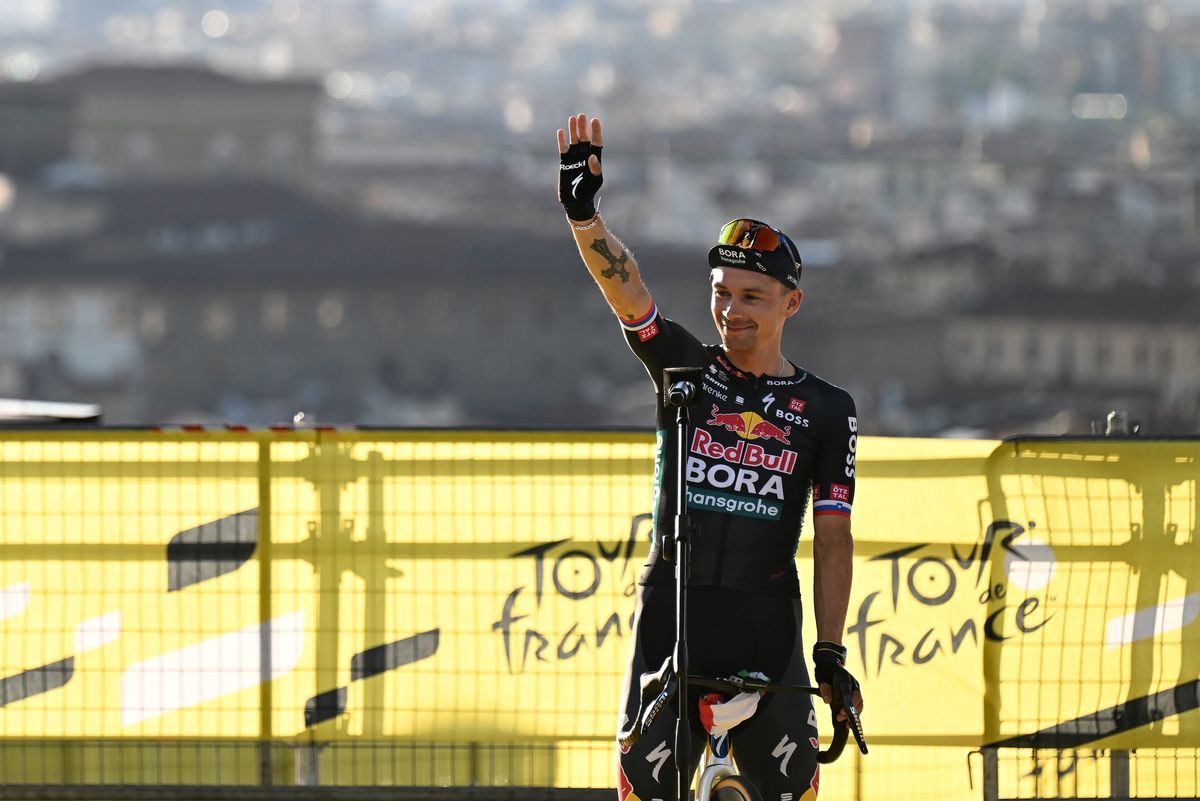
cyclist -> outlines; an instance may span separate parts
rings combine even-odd
[[[717,676],[759,671],[774,681],[809,684],[801,639],[801,602],[794,556],[810,494],[814,518],[813,600],[818,640],[813,649],[814,670],[824,701],[840,710],[831,688],[848,683],[856,707],[863,705],[858,685],[844,666],[846,650],[841,644],[852,578],[851,506],[853,501],[857,419],[849,393],[796,366],[780,354],[783,325],[802,305],[801,260],[792,241],[772,227],[753,220],[735,220],[724,227],[709,255],[712,315],[721,344],[704,346],[693,334],[661,313],[642,281],[634,255],[607,229],[594,204],[602,181],[600,120],[579,114],[557,133],[560,162],[559,194],[585,265],[623,326],[629,346],[646,367],[658,393],[655,481],[655,531],[670,536],[673,526],[676,438],[673,410],[662,406],[662,369],[668,367],[701,366],[706,370],[692,406],[687,461],[689,513],[700,528],[693,540],[688,603],[689,672]],[[740,771],[756,784],[765,799],[796,801],[815,798],[819,784],[816,719],[809,695],[775,693],[764,697],[755,716],[731,733]],[[640,674],[657,669],[672,652],[675,638],[674,565],[660,556],[657,538],[639,583],[633,654],[626,674],[622,729],[638,709]],[[675,789],[674,720],[664,713],[638,742],[619,754],[619,801],[672,798]],[[695,766],[707,740],[694,713],[689,764]]]

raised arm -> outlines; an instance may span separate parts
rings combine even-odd
[[[614,313],[625,322],[640,320],[650,312],[653,302],[641,278],[637,262],[626,246],[609,230],[595,208],[594,201],[603,179],[600,157],[603,140],[601,121],[595,118],[589,121],[584,113],[570,118],[566,130],[558,129],[557,140],[560,158],[559,198],[563,204],[582,259]]]

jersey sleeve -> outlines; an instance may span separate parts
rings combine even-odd
[[[643,318],[634,322],[621,320],[627,342],[634,353],[644,364],[657,390],[661,392],[663,370],[668,367],[699,366],[699,354],[703,354],[703,347],[697,338],[681,325],[662,316],[655,303]]]
[[[813,512],[814,519],[825,516],[850,517],[855,489],[855,466],[858,428],[855,405],[851,396],[843,390],[837,388],[827,403],[819,429],[818,448],[815,460],[812,482]]]

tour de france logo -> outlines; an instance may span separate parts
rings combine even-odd
[[[514,553],[510,558],[520,563],[524,582],[509,591],[491,628],[500,638],[506,667],[510,673],[522,673],[608,649],[632,631],[637,576],[632,564],[639,539],[647,544],[652,515],[640,514],[632,517],[628,537],[609,544],[602,541],[578,542],[566,538],[538,544]],[[562,630],[563,622],[555,625],[549,621],[563,619],[561,615],[547,615],[548,621],[540,621],[538,613],[551,604],[577,605],[568,629]]]
[[[954,545],[924,543],[905,545],[867,560],[886,567],[885,579],[868,585],[867,593],[848,616],[847,644],[856,650],[865,673],[869,678],[899,667],[920,667],[983,642],[1000,642],[1035,634],[1051,621],[1056,598],[1051,587],[1057,568],[1052,548],[1029,536],[1037,524],[997,520],[988,526],[982,539],[967,549]],[[921,609],[932,611],[932,616],[919,615]]]

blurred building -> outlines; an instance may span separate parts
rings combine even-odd
[[[1101,402],[1106,396],[1137,400],[1139,409],[1166,419],[1193,419],[1200,409],[1200,290],[1158,290],[1141,285],[1124,284],[1102,291],[1048,289],[1011,291],[959,315],[947,327],[944,343],[947,377],[956,383],[1003,395],[1049,391],[1063,408]]]
[[[49,166],[67,158],[70,152],[72,134],[76,128],[75,102],[65,86],[40,83],[11,83],[0,83],[0,172],[18,178],[28,178],[38,175]]]
[[[398,425],[422,423],[601,424],[650,425],[651,415],[626,417],[617,407],[623,385],[638,383],[647,406],[652,396],[642,368],[625,347],[618,325],[583,270],[567,231],[556,237],[496,227],[474,227],[469,238],[454,224],[372,222],[338,211],[277,185],[243,182],[125,187],[50,193],[39,200],[39,218],[61,213],[87,222],[73,234],[10,243],[0,274],[0,393],[101,402],[109,422],[218,420],[264,424],[288,419],[301,409],[317,420]],[[702,278],[672,265],[678,256],[651,247],[644,254],[667,275],[684,276],[696,298],[689,305],[703,322],[705,289]],[[660,280],[668,297],[674,282]]]
[[[6,121],[0,139],[0,170],[23,176],[39,175],[55,183],[190,181],[230,178],[251,178],[303,185],[314,174],[318,107],[324,94],[319,84],[304,80],[255,81],[225,76],[202,66],[98,66],[41,83],[0,85],[0,108]]]

